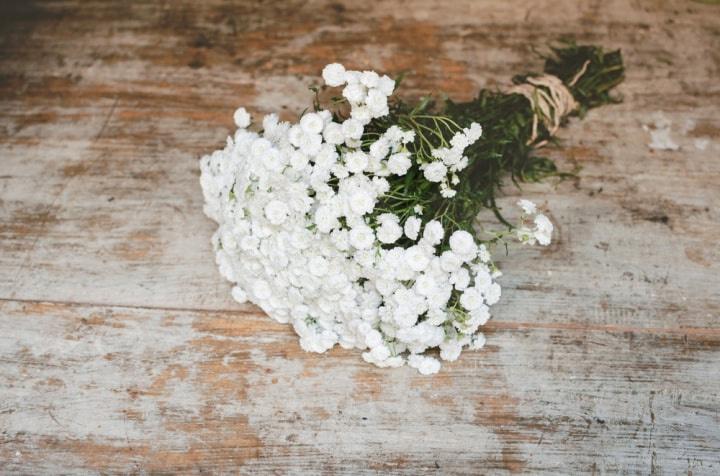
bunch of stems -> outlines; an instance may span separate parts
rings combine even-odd
[[[413,157],[413,165],[405,176],[390,178],[390,190],[378,204],[378,211],[395,213],[403,220],[413,214],[418,205],[423,208],[422,221],[440,220],[447,231],[463,229],[471,232],[475,218],[483,208],[490,208],[502,223],[511,228],[511,224],[503,217],[496,203],[496,199],[503,185],[508,179],[517,185],[522,182],[535,182],[551,176],[567,176],[566,172],[560,172],[552,160],[537,153],[535,145],[555,140],[550,130],[541,123],[533,138],[533,109],[528,99],[520,94],[482,88],[475,99],[467,102],[435,101],[430,98],[422,98],[418,104],[412,105],[397,99],[392,103],[390,115],[372,121],[366,128],[364,139],[370,143],[393,124],[416,131],[415,141],[407,146]],[[571,115],[582,117],[591,108],[620,101],[619,97],[612,95],[612,90],[624,79],[624,69],[620,50],[608,52],[597,46],[581,46],[570,43],[551,49],[551,53],[545,57],[544,73],[558,77],[574,97],[577,107],[567,116],[563,117],[564,124]],[[422,177],[421,164],[434,160],[430,152],[435,148],[447,147],[452,136],[473,122],[481,123],[484,135],[464,152],[470,164],[458,174],[457,194],[451,198],[441,197],[438,184],[429,182]],[[513,78],[514,83],[519,84],[535,74],[527,73]]]

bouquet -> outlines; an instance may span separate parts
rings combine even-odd
[[[413,105],[396,98],[397,81],[373,71],[352,71],[334,62],[322,70],[323,88],[314,88],[314,109],[301,115],[296,123],[282,122],[275,113],[265,116],[260,127],[252,127],[251,115],[242,107],[234,113],[237,130],[224,147],[201,159],[201,183],[205,200],[204,212],[220,226],[211,239],[221,275],[235,284],[231,295],[239,302],[252,301],[278,322],[291,324],[304,351],[325,352],[336,345],[362,350],[362,359],[380,367],[412,366],[424,375],[438,372],[441,360],[455,361],[464,349],[480,349],[486,342],[481,330],[490,317],[490,307],[501,298],[500,272],[491,259],[495,246],[515,240],[525,244],[549,245],[554,225],[531,201],[519,200],[519,222],[508,223],[494,202],[505,175],[514,181],[535,180],[559,174],[552,162],[532,152],[549,141],[568,116],[616,100],[608,93],[623,77],[620,52],[604,53],[600,48],[569,45],[546,59],[545,74],[517,76],[513,87],[503,91],[482,90],[476,99],[465,103],[423,98]],[[481,233],[476,218],[482,207],[494,210],[501,230]],[[320,99],[327,91],[336,93],[325,107]]]

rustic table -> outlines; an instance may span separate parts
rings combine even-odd
[[[720,93],[720,8],[717,2],[643,1],[409,2],[107,2],[71,1],[1,3],[0,15],[0,473],[255,473],[615,473],[718,474],[720,470]],[[468,352],[430,379],[410,369],[380,370],[363,363],[358,353],[336,349],[324,355],[302,353],[293,331],[268,319],[257,308],[232,302],[229,284],[218,275],[209,241],[215,225],[203,215],[197,158],[223,144],[239,104],[260,114],[281,108],[291,118],[308,104],[307,86],[317,81],[323,65],[333,61],[390,72],[413,71],[402,86],[406,96],[439,91],[459,99],[469,99],[480,86],[506,85],[511,74],[542,67],[532,48],[566,35],[623,50],[628,68],[624,104],[598,109],[561,132],[562,147],[546,150],[566,170],[582,167],[577,180],[523,186],[522,195],[546,204],[559,231],[548,250],[519,249],[501,260],[505,293],[486,329],[488,344],[481,352]],[[646,125],[665,118],[679,150],[652,150]],[[521,193],[508,187],[506,203]]]

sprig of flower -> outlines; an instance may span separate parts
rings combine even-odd
[[[411,365],[423,373],[437,372],[440,362],[424,353],[439,347],[441,360],[455,360],[465,346],[479,347],[478,329],[490,318],[489,307],[499,299],[501,291],[490,265],[488,249],[466,230],[445,226],[442,221],[421,214],[424,191],[439,189],[442,196],[451,200],[458,175],[469,163],[463,152],[482,136],[482,128],[475,122],[464,128],[449,126],[432,141],[427,140],[427,155],[420,157],[415,146],[428,131],[417,120],[445,121],[427,116],[406,121],[419,127],[411,130],[394,124],[365,135],[365,128],[373,120],[388,115],[387,97],[392,91],[392,79],[370,72],[348,71],[336,64],[327,66],[322,74],[328,85],[341,87],[352,108],[346,119],[322,109],[303,115],[297,124],[281,123],[274,114],[264,118],[262,135],[249,130],[250,116],[242,107],[233,114],[239,128],[223,149],[201,159],[201,181],[206,200],[206,213],[221,225],[213,239],[221,273],[236,284],[232,296],[239,301],[251,300],[276,320],[292,324],[305,351],[323,352],[335,345],[364,349],[363,359],[379,366]],[[414,174],[409,182],[404,178],[411,170]]]
[[[200,179],[205,199],[204,212],[220,225],[212,240],[220,273],[235,284],[231,295],[239,302],[252,301],[275,320],[292,325],[304,350],[321,353],[335,346],[361,349],[363,360],[381,367],[411,366],[423,374],[436,373],[441,366],[433,351],[437,349],[441,360],[456,361],[463,349],[480,349],[486,341],[480,330],[490,317],[490,307],[501,299],[500,272],[491,260],[492,247],[514,235],[521,243],[549,245],[554,226],[529,200],[517,203],[523,211],[518,224],[483,241],[472,232],[477,213],[484,205],[493,209],[504,224],[493,199],[503,170],[511,170],[513,178],[528,173],[528,148],[516,142],[527,135],[528,110],[518,95],[490,97],[517,110],[485,110],[481,98],[461,106],[448,102],[438,108],[427,98],[412,107],[393,97],[395,80],[371,71],[352,71],[335,62],[321,72],[327,88],[342,88],[333,109],[323,109],[316,96],[315,110],[302,115],[296,124],[281,121],[272,113],[262,120],[262,132],[251,131],[252,117],[241,107],[233,115],[237,130],[222,149],[202,158]],[[502,116],[526,118],[517,137],[508,139],[516,125]],[[507,162],[508,147],[518,147],[520,162]],[[589,69],[596,76],[604,74],[594,63]],[[604,97],[585,92],[595,100]]]

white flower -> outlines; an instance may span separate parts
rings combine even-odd
[[[312,235],[310,231],[306,229],[299,229],[293,231],[290,236],[290,240],[289,241],[292,246],[299,250],[307,249],[310,245],[312,240]]]
[[[288,214],[288,208],[286,204],[278,200],[273,200],[268,203],[264,209],[265,215],[270,222],[274,225],[279,225],[283,223],[286,219]]]
[[[483,333],[477,333],[472,337],[472,341],[469,345],[469,349],[474,350],[478,350],[484,347],[486,342],[486,339]]]
[[[451,140],[450,143],[453,149],[464,150],[470,143],[467,137],[463,134],[455,134]]]
[[[477,252],[477,246],[472,235],[468,232],[464,230],[455,231],[450,237],[448,241],[453,252],[460,256],[467,257],[471,259],[475,257]]]
[[[448,187],[443,184],[441,187],[440,192],[442,197],[447,198],[451,198],[455,196],[457,192],[455,190]]]
[[[532,215],[536,213],[536,205],[531,201],[525,199],[521,199],[521,200],[517,202],[518,206],[522,209],[525,214]]]
[[[464,129],[464,132],[470,142],[470,143],[474,143],[482,136],[483,130],[480,124],[472,122],[469,129]]]
[[[437,285],[432,275],[425,273],[421,273],[416,279],[413,287],[417,294],[427,297],[432,296],[437,290]]]
[[[304,133],[301,137],[300,145],[299,147],[301,151],[308,155],[312,156],[317,154],[321,151],[322,147],[322,136],[319,134],[312,134]]]
[[[484,325],[488,321],[490,317],[489,308],[487,305],[483,305],[471,311],[470,310],[471,319],[476,320],[478,325]]]
[[[552,233],[554,228],[550,220],[544,214],[536,214],[533,219],[534,228],[530,229],[527,225],[522,224],[516,228],[515,233],[519,241],[531,245],[538,243],[541,245],[546,246],[551,243]],[[534,209],[526,205],[529,211]]]
[[[386,157],[390,150],[388,141],[384,138],[381,138],[376,141],[370,146],[370,155],[376,158],[381,159]]]
[[[492,284],[492,278],[489,272],[485,270],[481,269],[477,269],[474,278],[474,285],[480,292],[484,293],[488,292],[489,289]]]
[[[374,88],[370,88],[367,94],[366,102],[367,106],[374,116],[375,117],[380,117],[388,113],[388,105],[387,96],[383,94],[380,90]]]
[[[366,97],[366,88],[361,84],[356,83],[347,84],[343,90],[342,94],[346,99],[352,103],[360,103],[364,101]]]
[[[354,119],[349,119],[344,121],[342,125],[342,131],[346,139],[360,139],[363,133],[363,125],[358,121]]]
[[[367,87],[370,88],[376,87],[378,85],[380,77],[375,71],[363,71],[360,78],[360,82]]]
[[[315,163],[316,167],[320,167],[324,169],[328,169],[335,164],[338,158],[338,155],[335,147],[327,144],[322,144],[319,150],[315,154]]]
[[[345,82],[349,84],[358,83],[360,82],[362,75],[363,74],[359,71],[355,71],[349,70],[345,72]]]
[[[408,365],[416,369],[423,375],[427,375],[434,374],[438,372],[440,368],[440,362],[436,359],[431,357],[427,357],[423,355],[415,354],[411,354],[408,358]]]
[[[327,274],[328,270],[328,261],[321,256],[315,255],[310,258],[308,262],[308,268],[311,273],[317,277],[321,277]]]
[[[359,187],[354,187],[349,193],[348,201],[350,209],[357,215],[363,215],[372,212],[375,205],[375,200],[371,189]]]
[[[466,168],[469,164],[469,160],[467,156],[462,156],[457,163],[452,166],[451,169],[454,173],[462,170]],[[457,185],[460,181],[459,177],[453,173],[452,180],[453,185]]]
[[[417,245],[414,245],[406,249],[405,256],[406,264],[413,270],[417,272],[424,270],[429,264],[430,260],[427,254],[422,247]]]
[[[385,179],[381,177],[375,177],[371,180],[377,195],[379,196],[384,195],[388,191],[390,187],[389,182]]]
[[[365,343],[369,348],[373,348],[382,345],[383,341],[382,334],[378,331],[372,328],[365,336]]]
[[[289,129],[288,134],[288,139],[290,143],[294,146],[299,148],[303,140],[305,133],[303,129],[298,125],[294,125]]]
[[[330,236],[332,242],[336,247],[339,251],[345,251],[349,249],[350,245],[349,240],[349,232],[346,230],[333,230]]]
[[[405,152],[399,152],[399,153],[392,154],[388,160],[388,168],[391,173],[402,176],[402,175],[406,174],[412,165],[412,163],[409,157],[409,153]]]
[[[326,142],[333,145],[337,145],[341,144],[345,141],[345,137],[342,125],[334,122],[329,122],[325,127],[323,131],[323,136]]]
[[[480,244],[478,248],[478,257],[482,263],[487,263],[490,261],[491,257],[489,252],[484,244]]]
[[[375,239],[374,233],[370,227],[364,224],[358,224],[351,229],[349,233],[349,241],[351,245],[357,249],[369,249],[372,245]]]
[[[460,298],[460,303],[463,307],[469,311],[471,311],[478,308],[484,304],[483,294],[475,287],[471,287],[466,289],[465,289]]]
[[[535,217],[534,221],[536,228],[535,237],[540,245],[546,246],[550,244],[551,240],[552,232],[554,227],[550,221],[544,214],[539,214]]]
[[[344,166],[340,164],[336,163],[337,164],[333,164],[330,168],[331,172],[337,177],[341,179],[345,178],[349,176],[349,172],[347,168]]]
[[[325,125],[323,118],[319,114],[315,113],[307,113],[301,118],[300,122],[300,126],[306,133],[311,134],[319,134],[322,132]]]
[[[403,230],[398,223],[397,216],[391,215],[395,219],[385,219],[380,221],[381,225],[377,230],[377,236],[379,241],[386,244],[390,244],[395,242],[402,236]],[[386,214],[379,217],[380,219],[390,214]]]
[[[466,268],[461,268],[455,272],[451,277],[451,281],[455,288],[456,289],[461,291],[466,289],[470,283],[470,274]]]
[[[501,287],[497,283],[493,283],[485,293],[485,302],[490,306],[495,304],[498,302],[501,295]]]
[[[421,220],[417,217],[413,216],[408,218],[405,222],[404,227],[404,232],[407,237],[412,240],[417,240],[421,226]]]
[[[399,126],[393,125],[388,128],[383,135],[387,139],[392,143],[398,145],[401,143],[405,133]]]
[[[439,148],[432,151],[433,158],[434,157],[441,160],[445,164],[449,166],[455,165],[460,159],[462,155],[457,150],[445,148]]]
[[[423,233],[423,239],[431,245],[436,245],[441,242],[444,237],[444,231],[442,225],[439,221],[435,220],[430,220],[425,226]]]
[[[436,308],[431,307],[427,313],[428,318],[424,321],[427,325],[434,326],[439,326],[445,323],[447,319],[448,315],[444,310]]]
[[[453,340],[447,340],[440,344],[440,348],[441,350],[440,355],[441,359],[448,361],[455,361],[459,356],[462,350],[462,345],[460,342]]]
[[[523,243],[532,245],[535,244],[536,238],[535,240],[534,232],[528,228],[524,226],[519,227],[514,230],[518,240]]]
[[[393,93],[395,86],[395,81],[384,74],[379,80],[377,87],[384,95],[389,96]]]
[[[452,251],[444,251],[440,257],[440,262],[441,268],[445,271],[449,273],[456,271],[462,266],[463,260],[456,254]]]
[[[233,116],[234,121],[237,127],[241,129],[245,129],[250,125],[251,121],[251,117],[244,107],[239,107],[235,112]]]
[[[362,124],[366,124],[369,123],[373,116],[370,110],[367,106],[360,105],[356,105],[352,107],[351,116],[354,119],[358,121]]]
[[[238,286],[234,286],[232,289],[231,294],[234,300],[241,304],[245,303],[248,299],[247,295],[243,290],[243,289]]]
[[[323,120],[324,124],[326,125],[332,121],[333,116],[331,111],[327,110],[319,110],[321,111],[317,111],[317,112]]]
[[[346,71],[343,65],[336,63],[326,65],[322,72],[322,76],[326,84],[331,87],[335,87],[340,86],[345,83],[346,79]]]
[[[319,231],[325,233],[329,233],[333,229],[339,226],[338,215],[337,211],[331,206],[324,205],[319,207],[316,211],[314,219]]]
[[[431,182],[440,182],[444,179],[447,174],[447,168],[441,161],[437,161],[426,165],[423,172],[426,179]]]
[[[251,155],[255,158],[263,159],[265,155],[272,147],[272,143],[264,138],[258,138],[252,142],[250,150]]]
[[[367,154],[360,150],[355,150],[345,155],[345,164],[349,172],[354,173],[361,173],[367,167],[369,162]]]
[[[262,121],[264,133],[266,137],[270,138],[271,142],[279,142],[284,136],[286,132],[289,127],[289,123],[280,123],[278,115],[273,113],[265,116]]]

